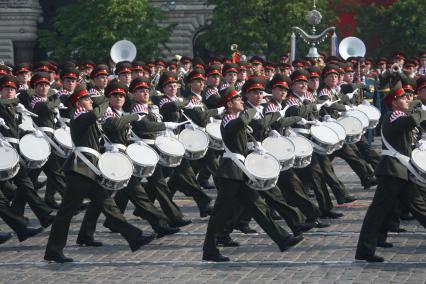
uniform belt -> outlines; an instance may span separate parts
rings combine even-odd
[[[112,145],[120,150],[125,151],[126,151],[127,147],[125,145],[117,143],[113,143],[110,145]]]
[[[154,145],[155,144],[155,140],[153,139],[142,139],[140,140],[149,145]]]
[[[44,132],[48,132],[53,134],[54,133],[54,129],[49,127],[38,127],[38,129]]]
[[[227,145],[224,145],[225,151],[223,155],[223,158],[227,158],[231,159],[238,168],[242,170],[247,177],[251,180],[257,182],[257,180],[248,170],[244,164],[245,157],[243,155],[236,153],[231,152],[226,146]]]
[[[309,129],[299,128],[292,128],[293,131],[297,133],[308,135],[310,135],[310,131]]]
[[[101,176],[102,174],[98,168],[89,160],[83,155],[83,153],[87,153],[92,155],[96,157],[98,160],[101,155],[100,153],[93,149],[88,147],[77,147],[73,150],[75,150],[76,157],[80,158],[82,162],[92,170],[96,175]]]
[[[11,143],[18,144],[19,144],[19,139],[10,137],[4,137],[5,140]]]

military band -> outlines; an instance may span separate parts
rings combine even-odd
[[[314,228],[326,228],[337,218],[344,220],[343,214],[334,209],[332,194],[337,204],[351,203],[357,199],[340,179],[332,162],[335,157],[343,159],[357,175],[364,190],[378,185],[361,228],[355,259],[373,262],[385,261],[376,252],[376,247],[388,248],[394,246],[386,240],[388,231],[401,230],[398,220],[415,218],[426,227],[426,161],[417,162],[417,156],[426,149],[426,71],[426,52],[421,52],[417,58],[408,59],[403,52],[396,51],[390,60],[379,58],[374,69],[372,58],[348,58],[344,60],[334,56],[323,57],[319,60],[297,59],[290,63],[285,55],[276,64],[256,55],[244,62],[231,58],[212,57],[206,65],[200,58],[182,57],[170,62],[160,58],[148,63],[141,60],[115,62],[115,67],[86,60],[77,63],[69,61],[60,66],[51,59],[33,64],[21,63],[11,68],[0,64],[0,149],[5,161],[0,171],[0,217],[16,234],[19,241],[24,241],[52,225],[43,259],[60,263],[74,261],[64,254],[71,220],[82,208],[85,212],[76,243],[83,246],[103,246],[102,242],[95,239],[96,227],[101,212],[106,216],[104,226],[112,232],[120,233],[134,252],[157,238],[174,234],[193,221],[186,217],[173,197],[178,190],[192,198],[196,204],[201,218],[209,218],[202,253],[203,261],[223,262],[231,260],[219,251],[218,246],[238,247],[239,243],[231,238],[235,228],[249,235],[255,232],[249,225],[253,218],[282,251],[299,244],[303,247],[304,232]],[[127,222],[123,215],[129,201],[135,206],[134,215],[148,221],[155,233],[145,233]],[[28,227],[29,219],[23,215],[27,203],[40,222],[41,228]],[[381,154],[372,147],[371,142],[380,138],[384,146]],[[130,154],[130,147],[147,150],[134,157]],[[0,231],[0,244],[14,236]],[[278,219],[284,219],[292,233],[278,225]],[[344,132],[343,138],[329,124],[334,124]],[[38,179],[42,172],[47,178],[45,184]],[[46,186],[43,198],[36,190]],[[31,143],[41,143],[42,147],[31,149]],[[283,158],[279,153],[292,153],[291,158]],[[84,199],[91,200],[87,208],[82,205]],[[273,149],[268,148],[267,140],[272,141]],[[191,134],[188,142],[183,133]],[[267,159],[271,164],[262,168]]]

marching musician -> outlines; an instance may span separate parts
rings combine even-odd
[[[131,74],[132,70],[132,65],[130,62],[126,61],[121,61],[116,64],[115,75],[117,75],[117,80],[124,84],[128,87],[130,85],[132,78]]]
[[[138,77],[131,82],[130,89],[133,101],[132,112],[142,116],[141,121],[132,121],[132,131],[147,144],[153,146],[157,133],[166,129],[173,130],[177,128],[177,123],[173,122],[161,122],[161,116],[153,108],[154,106],[149,104],[149,93],[151,86],[150,78],[144,77]],[[157,199],[161,208],[170,221],[169,225],[172,227],[180,227],[185,226],[191,223],[191,220],[184,219],[184,216],[179,207],[173,200],[173,196],[165,179],[167,175],[164,172],[168,170],[158,163],[152,176],[147,178],[148,181],[145,187],[145,189],[152,203]]]
[[[219,93],[219,87],[221,80],[222,75],[221,70],[221,65],[209,65],[206,69],[205,73],[206,77],[206,86],[204,90],[202,95],[203,99],[203,103],[207,106],[208,109],[212,109],[220,107],[220,103],[221,97]]]
[[[70,223],[73,216],[85,197],[90,198],[93,204],[99,207],[102,212],[109,218],[118,232],[126,239],[132,251],[136,251],[142,246],[150,242],[155,238],[155,234],[144,235],[141,230],[128,223],[105,188],[98,184],[96,175],[90,168],[89,163],[96,164],[100,150],[100,133],[97,124],[98,119],[102,118],[109,106],[108,100],[103,97],[99,99],[99,105],[94,105],[87,90],[81,86],[77,86],[72,94],[69,98],[68,106],[75,109],[73,117],[70,124],[71,135],[73,142],[76,147],[72,155],[69,156],[65,164],[64,169],[67,181],[67,186],[66,191],[50,233],[44,257],[45,260],[59,262],[73,262],[72,258],[67,257],[63,254],[63,250],[66,244]],[[85,162],[78,156],[83,155]]]
[[[374,174],[378,177],[378,185],[372,202],[368,209],[364,219],[359,238],[355,258],[358,260],[365,260],[369,262],[384,262],[383,258],[374,254],[377,246],[386,248],[394,246],[386,241],[389,221],[398,202],[409,204],[409,210],[418,221],[426,228],[426,204],[415,185],[409,178],[411,174],[406,166],[395,154],[396,153],[411,157],[412,147],[412,130],[416,127],[420,127],[424,129],[426,117],[426,112],[421,108],[414,109],[410,114],[409,109],[410,104],[406,93],[399,82],[397,83],[385,99],[386,106],[391,109],[385,116],[382,123],[382,138],[384,142],[385,148],[389,154],[385,153],[382,156]]]
[[[94,96],[104,96],[105,94],[105,90],[108,83],[108,72],[109,68],[107,65],[103,64],[98,64],[100,65],[96,65],[92,72],[91,71],[90,77],[93,81],[94,85],[90,88],[88,90],[91,97]]]
[[[19,84],[18,92],[21,90],[25,90],[29,89],[29,85],[31,78],[31,67],[29,63],[22,63],[14,66],[13,70],[13,74],[17,77]]]
[[[248,209],[250,214],[277,244],[282,252],[300,242],[304,237],[300,235],[296,237],[289,234],[272,220],[270,213],[267,206],[256,191],[248,187],[245,183],[247,179],[243,172],[235,163],[232,159],[243,159],[248,153],[247,126],[257,113],[255,109],[244,110],[244,106],[241,95],[232,86],[223,93],[222,105],[226,107],[226,113],[222,121],[221,127],[221,131],[223,142],[227,150],[228,155],[221,160],[219,168],[215,175],[215,181],[218,191],[213,213],[209,220],[205,239],[203,247],[203,260],[209,261],[220,262],[229,261],[228,257],[222,255],[217,248],[217,235],[223,231],[228,221],[234,216],[236,207],[241,205]]]

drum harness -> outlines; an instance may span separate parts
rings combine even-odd
[[[416,170],[413,166],[410,161],[410,157],[407,156],[400,153],[390,145],[383,135],[383,131],[381,131],[381,134],[382,140],[387,149],[386,150],[382,150],[382,155],[385,155],[396,158],[402,165],[406,167],[409,172],[410,173],[414,176],[416,184],[417,183],[422,183],[419,185],[426,185],[426,179],[420,176]]]

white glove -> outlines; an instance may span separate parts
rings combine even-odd
[[[320,121],[316,120],[315,120],[311,122],[312,125],[317,126],[321,126],[322,124]]]
[[[62,103],[61,102],[58,106],[59,109],[69,109]]]
[[[329,107],[334,103],[328,100],[325,102],[325,106]]]
[[[6,126],[5,122],[3,118],[0,118],[0,125],[2,126]]]
[[[277,138],[281,136],[279,132],[275,130],[271,130],[269,133],[269,137]]]
[[[178,123],[172,122],[164,122],[166,128],[168,129],[175,130],[179,125]]]
[[[330,116],[331,115],[326,115],[323,117],[323,121],[330,122],[337,121]]]
[[[279,112],[282,118],[285,117],[286,111],[288,109],[284,109],[280,111]]]
[[[138,121],[142,120],[145,115],[139,115],[138,113],[138,120],[136,121]]]
[[[302,125],[306,125],[307,124],[307,120],[303,118],[298,122],[297,123],[297,124]]]
[[[345,110],[347,111],[351,111],[355,109],[351,106],[345,105]]]
[[[256,147],[255,145],[254,152],[260,155],[263,155],[267,153],[266,148],[265,150],[262,146],[258,145]]]
[[[29,112],[28,111],[25,107],[25,106],[20,103],[18,103],[18,104],[15,108],[16,111],[21,113],[25,112]]]
[[[185,124],[185,128],[188,129],[194,130],[197,129],[197,126],[191,123],[187,123],[189,124]]]
[[[35,130],[34,133],[34,134],[37,138],[41,138],[44,137],[43,132],[39,130]]]
[[[296,132],[294,132],[291,128],[287,128],[285,132],[285,136],[288,137],[295,137],[297,136]]]
[[[225,107],[219,107],[218,109],[217,107],[218,115],[224,114],[222,113],[225,111]]]
[[[193,106],[192,102],[190,102],[183,108],[187,109],[191,109],[191,111],[194,107],[194,104]]]
[[[362,103],[362,105],[370,105],[369,101],[367,100],[363,100]]]
[[[426,140],[419,140],[417,143],[417,148],[421,151],[426,151]]]

